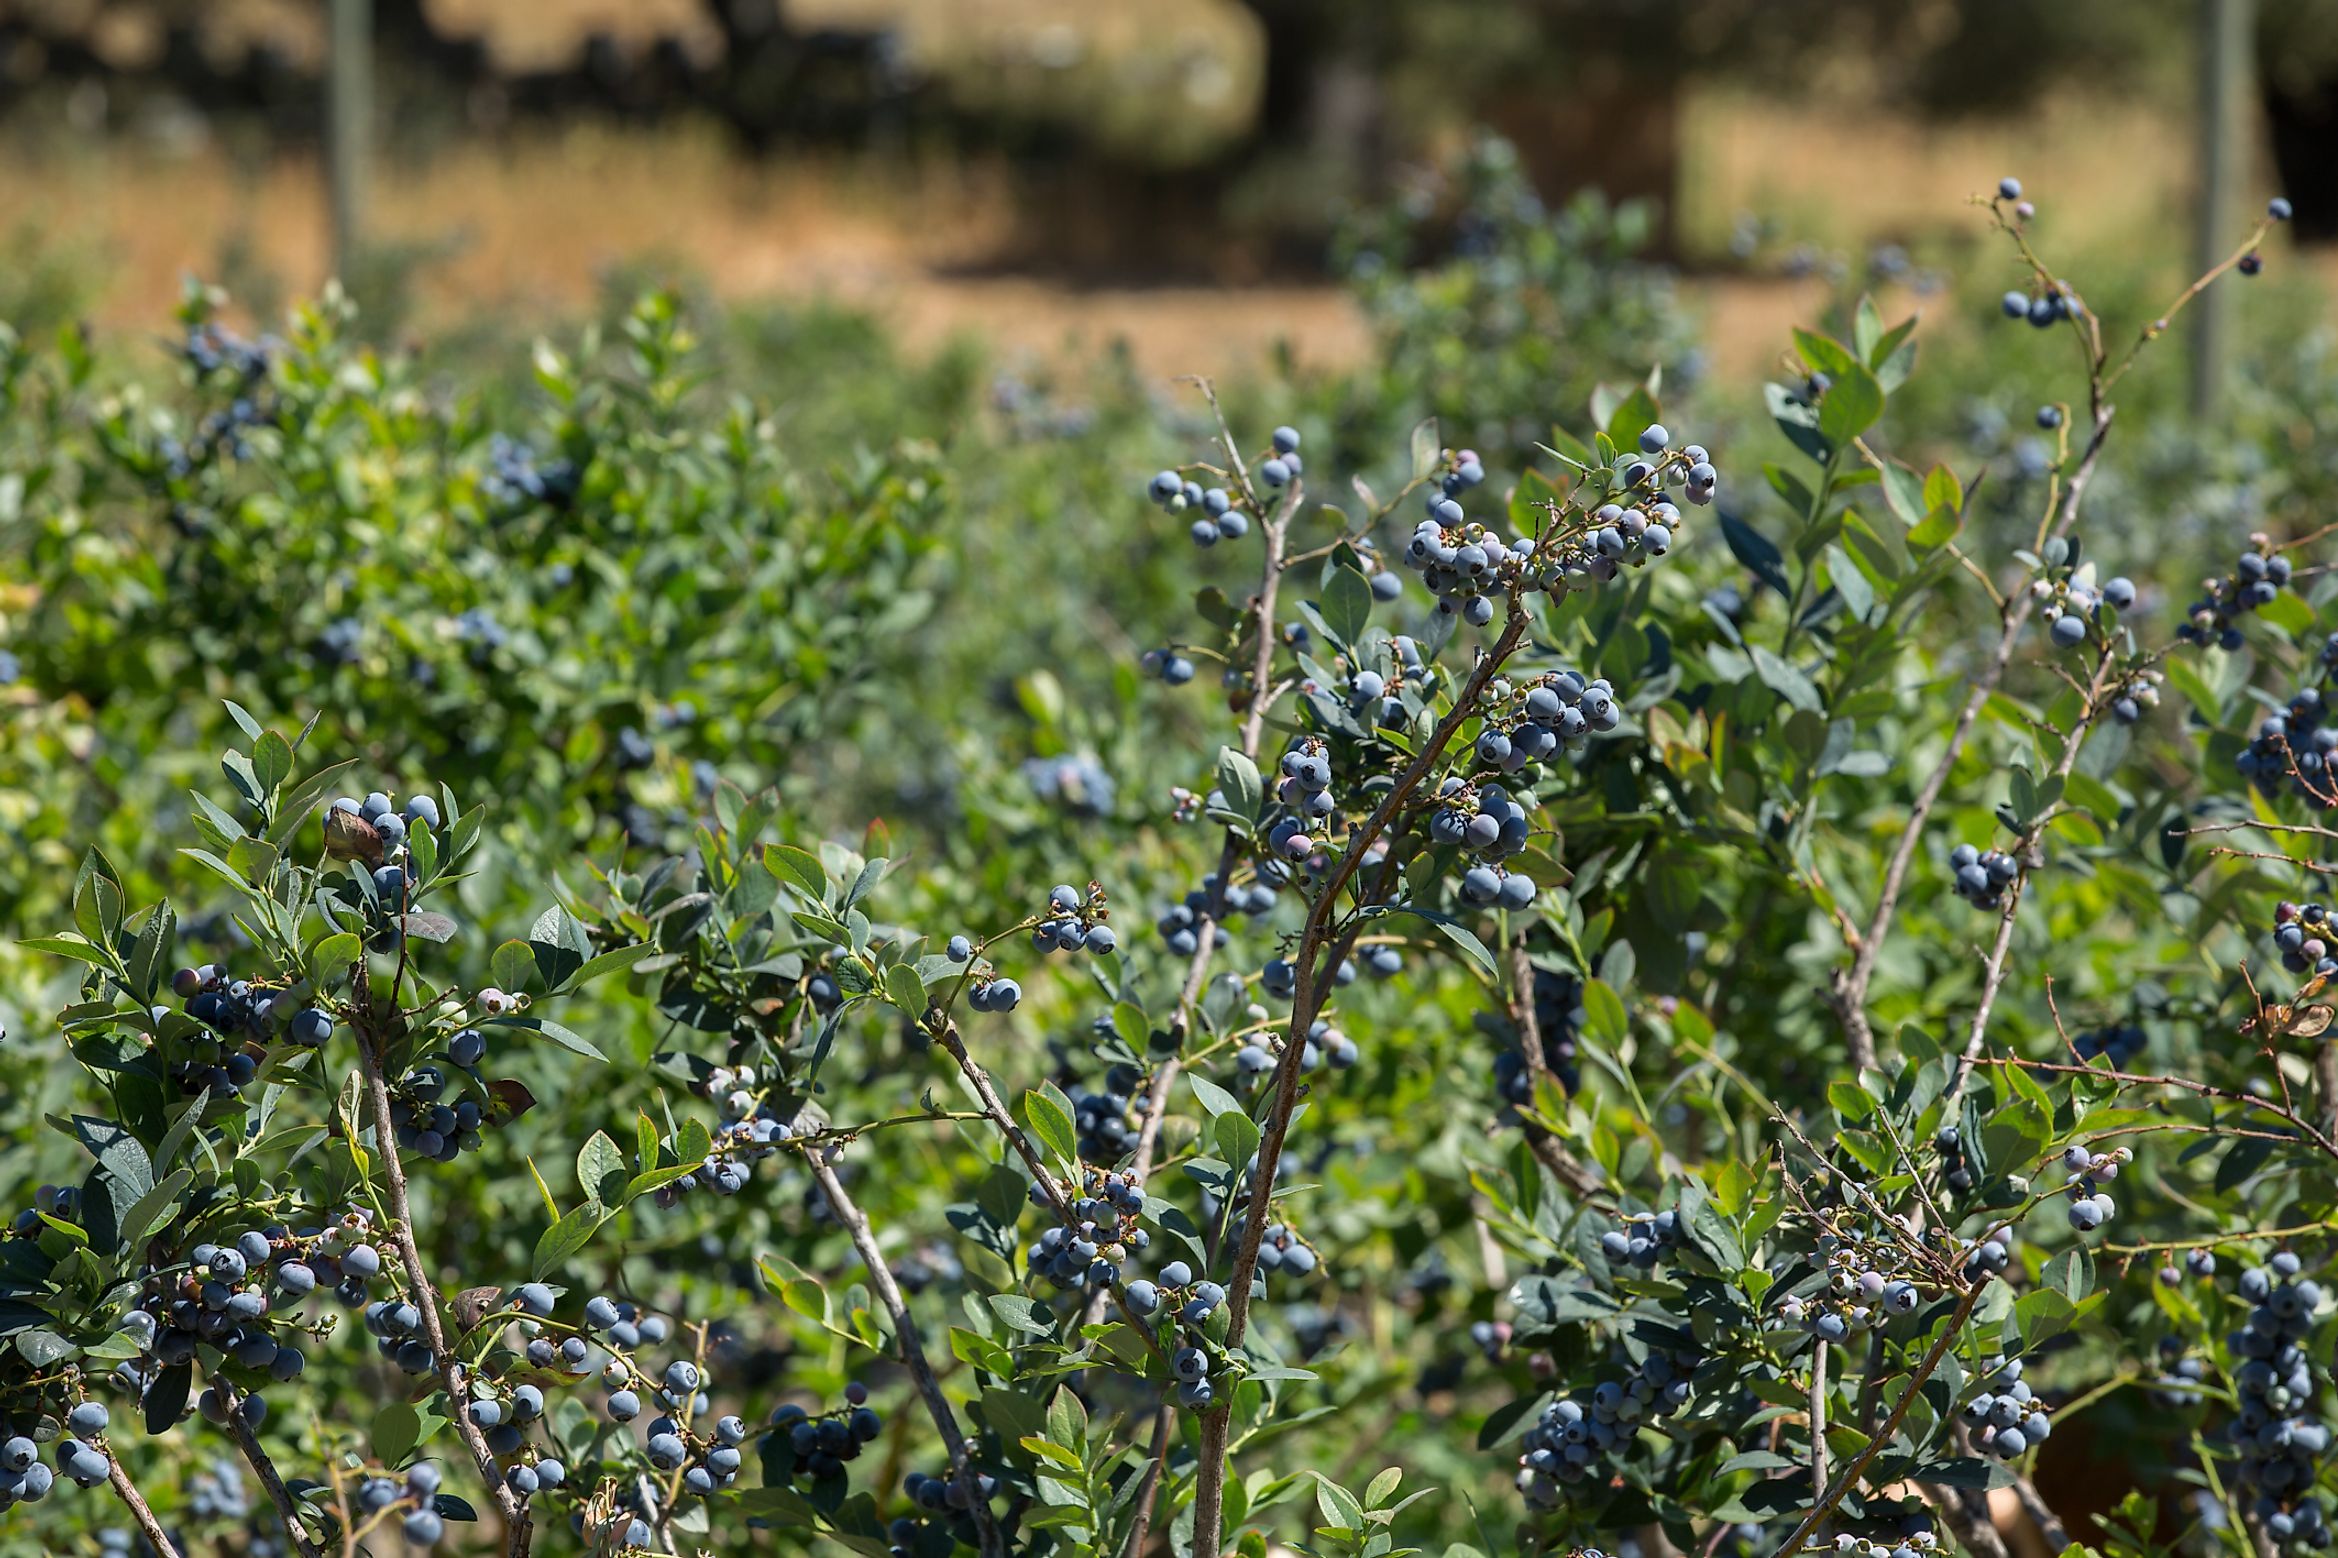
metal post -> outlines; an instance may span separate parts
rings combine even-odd
[[[372,0],[330,0],[330,18],[326,149],[334,275],[347,283],[361,246],[372,111]]]
[[[2195,274],[2203,273],[2222,259],[2235,236],[2233,221],[2239,189],[2247,177],[2255,0],[2200,0],[2199,167],[2196,215]],[[2229,352],[2227,281],[2207,288],[2193,303],[2190,399],[2195,417],[2212,416],[2224,382]]]

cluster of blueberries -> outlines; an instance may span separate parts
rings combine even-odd
[[[662,1343],[671,1333],[666,1321],[604,1294],[587,1301],[583,1313],[584,1328],[601,1337],[611,1352],[600,1375],[609,1392],[604,1409],[611,1422],[627,1426],[642,1414],[645,1394],[660,1410],[646,1425],[642,1451],[650,1467],[661,1473],[679,1473],[678,1492],[703,1499],[732,1484],[741,1466],[748,1429],[741,1418],[728,1414],[714,1421],[710,1432],[701,1432],[696,1424],[711,1411],[708,1376],[700,1364],[689,1359],[673,1359],[654,1377],[630,1356],[634,1348]],[[512,1301],[531,1319],[550,1317],[553,1293],[538,1283],[516,1289]]]
[[[1948,1190],[1961,1194],[1973,1189],[1974,1179],[1969,1160],[1965,1152],[1959,1127],[1952,1122],[1939,1127],[1934,1136],[1934,1146],[1940,1161],[1943,1183]]]
[[[1173,470],[1162,470],[1151,479],[1147,491],[1152,501],[1173,515],[1194,514],[1188,531],[1195,545],[1209,548],[1222,539],[1236,540],[1247,534],[1253,517],[1239,505],[1239,498],[1221,487],[1205,487]],[[1297,429],[1281,425],[1271,435],[1271,451],[1254,466],[1259,479],[1269,488],[1282,488],[1304,470],[1298,451],[1302,439]]]
[[[2044,1442],[2051,1434],[2050,1413],[2023,1378],[2023,1360],[1998,1358],[1986,1365],[1988,1388],[1975,1396],[1961,1409],[1975,1448],[2007,1462]]]
[[[2238,618],[2272,603],[2291,580],[2293,567],[2289,559],[2273,552],[2269,537],[2260,534],[2250,537],[2251,549],[2240,554],[2230,575],[2206,581],[2203,596],[2192,604],[2176,634],[2180,640],[2204,647],[2212,644],[2230,652],[2240,648],[2245,639],[2237,624]]]
[[[369,827],[378,839],[384,858],[394,857],[405,845],[410,831],[415,827],[438,828],[442,820],[438,802],[430,795],[416,794],[408,798],[402,811],[388,793],[376,791],[361,799],[348,796],[338,797],[331,802],[330,810],[359,819]],[[400,875],[396,896],[385,890],[384,897],[402,896],[405,881]]]
[[[946,1526],[957,1545],[974,1548],[980,1545],[973,1521],[973,1509],[996,1498],[1001,1485],[994,1475],[970,1468],[964,1480],[912,1471],[904,1478],[903,1492],[917,1508]],[[921,1547],[920,1536],[927,1522],[903,1515],[888,1524],[891,1558],[906,1558]]]
[[[1056,757],[1032,757],[1019,766],[1022,775],[1036,799],[1069,815],[1090,818],[1108,816],[1114,808],[1117,792],[1116,782],[1092,752],[1084,752]]]
[[[1302,1070],[1313,1072],[1327,1061],[1337,1070],[1348,1070],[1360,1060],[1360,1047],[1326,1017],[1313,1020],[1301,1054]],[[1235,1062],[1238,1077],[1245,1082],[1260,1083],[1276,1069],[1285,1041],[1269,1033],[1246,1043],[1236,1051]],[[1295,991],[1295,982],[1287,987],[1269,986],[1270,991],[1286,998]],[[1275,959],[1267,967],[1290,967],[1284,960]]]
[[[1930,1525],[1928,1511],[1902,1518],[1898,1530],[1886,1536],[1839,1533],[1830,1546],[1838,1558],[1924,1558],[1941,1550],[1937,1535]],[[1759,1525],[1743,1524],[1733,1529],[1740,1543],[1740,1552],[1753,1552],[1760,1536]]]
[[[796,1134],[795,1122],[780,1116],[756,1091],[761,1078],[754,1066],[716,1066],[697,1085],[697,1090],[715,1103],[723,1118],[713,1137],[713,1150],[701,1166],[651,1192],[656,1206],[669,1210],[693,1191],[707,1189],[724,1198],[738,1194],[752,1181],[756,1164],[786,1150]]]
[[[1645,1272],[1652,1272],[1670,1251],[1680,1246],[1684,1239],[1677,1211],[1669,1208],[1653,1213],[1624,1214],[1621,1227],[1608,1230],[1601,1237],[1601,1252],[1612,1268],[1628,1267]]]
[[[1914,1282],[1876,1270],[1878,1252],[1839,1242],[1828,1250],[1825,1278],[1818,1290],[1806,1296],[1792,1294],[1779,1305],[1780,1320],[1788,1326],[1807,1331],[1823,1342],[1841,1343],[1859,1331],[1872,1330],[1917,1310],[1923,1295]]]
[[[1593,587],[1613,580],[1624,565],[1638,566],[1668,553],[1682,524],[1679,509],[1662,495],[1666,485],[1678,485],[1693,504],[1711,503],[1719,478],[1704,449],[1694,445],[1670,455],[1670,433],[1661,426],[1650,426],[1639,438],[1640,454],[1619,457],[1617,469],[1629,503],[1607,503],[1594,512],[1592,528],[1547,546],[1526,535],[1505,544],[1496,532],[1467,518],[1458,495],[1483,477],[1483,467],[1467,451],[1449,458],[1446,475],[1427,497],[1427,512],[1408,542],[1402,557],[1437,599],[1440,612],[1483,627],[1494,615],[1493,595],[1517,585],[1554,591]]]
[[[1550,1404],[1524,1436],[1515,1485],[1530,1507],[1547,1510],[1560,1503],[1562,1487],[1597,1478],[1604,1457],[1619,1457],[1628,1450],[1642,1421],[1663,1418],[1685,1406],[1691,1395],[1691,1375],[1700,1360],[1685,1334],[1675,1346],[1650,1346],[1644,1359],[1635,1363],[1626,1357],[1609,1377],[1601,1379],[1587,1395],[1561,1397]]]
[[[486,1115],[479,1101],[466,1097],[450,1105],[441,1101],[449,1081],[435,1064],[413,1068],[390,1087],[392,1120],[400,1149],[440,1162],[452,1163],[465,1151],[476,1150],[481,1144]],[[464,1066],[476,1065],[484,1051],[484,1038],[476,1028],[463,1028],[453,1036],[448,1045],[449,1058]]]
[[[1072,1201],[1073,1223],[1050,1225],[1025,1252],[1029,1269],[1066,1292],[1109,1287],[1119,1281],[1123,1262],[1150,1246],[1150,1234],[1138,1224],[1146,1199],[1134,1175],[1088,1169],[1082,1195]],[[1044,1193],[1034,1184],[1032,1198],[1044,1204]]]
[[[2002,296],[2002,310],[2007,318],[2026,319],[2033,328],[2046,329],[2067,318],[2084,317],[2085,307],[2065,283],[2058,282],[2036,295],[2024,290],[2009,290]]]
[[[1463,873],[1457,891],[1462,901],[1473,906],[1521,910],[1531,905],[1538,890],[1531,876],[1506,870],[1500,862],[1525,851],[1532,826],[1526,808],[1502,786],[1489,782],[1475,784],[1459,775],[1448,775],[1440,784],[1428,827],[1432,841],[1468,850],[1476,857]]]
[[[2236,770],[2266,796],[2276,796],[2290,789],[2328,807],[2334,794],[2327,775],[2338,752],[2338,725],[2326,723],[2330,712],[2321,686],[2306,686],[2288,700],[2285,710],[2261,720],[2251,741],[2236,757]],[[2318,656],[2324,673],[2338,667],[2338,632],[2328,636]]]
[[[257,1076],[262,1057],[249,1047],[285,1040],[311,1049],[323,1046],[331,1036],[334,1024],[327,1012],[301,1004],[292,992],[236,977],[214,963],[174,971],[170,987],[182,1000],[184,1014],[209,1031],[170,1044],[169,1076],[185,1095],[235,1096]],[[148,1015],[159,1028],[169,1009],[158,1005]]]
[[[2159,1279],[2164,1286],[2178,1286],[2186,1275],[2201,1278],[2212,1276],[2216,1269],[2216,1259],[2211,1251],[2202,1248],[2186,1251],[2182,1269],[2171,1263],[2163,1266],[2158,1273]]]
[[[1181,686],[1192,681],[1196,673],[1196,668],[1191,658],[1174,646],[1146,650],[1140,657],[1140,668],[1147,674],[1171,686]]]
[[[1046,916],[1031,932],[1031,945],[1043,955],[1057,951],[1084,951],[1097,956],[1109,955],[1117,949],[1117,933],[1106,920],[1109,912],[1103,890],[1092,882],[1085,893],[1067,884],[1058,884],[1049,891]]]
[[[2002,1226],[1992,1226],[1984,1236],[1963,1241],[1960,1251],[1964,1276],[1970,1281],[1992,1275],[2002,1275],[2010,1266],[2011,1250],[2015,1237],[2014,1227],[2008,1223]]]
[[[2179,1411],[2198,1406],[2204,1398],[2203,1386],[2208,1377],[2208,1361],[2196,1355],[2190,1355],[2182,1341],[2174,1336],[2163,1336],[2157,1345],[2161,1371],[2148,1392],[2152,1405],[2168,1411]]]
[[[2108,1153],[2096,1153],[2083,1144],[2073,1143],[2064,1152],[2062,1162],[2069,1175],[2064,1194],[2069,1203],[2066,1215],[2071,1228],[2082,1233],[2097,1230],[2114,1218],[2116,1203],[2100,1184],[2116,1178],[2121,1166],[2132,1158],[2132,1152],[2124,1147]]]
[[[39,1444],[32,1432],[21,1431],[15,1421],[0,1422],[0,1512],[18,1503],[40,1502],[51,1492],[59,1475],[86,1489],[109,1480],[113,1462],[98,1440],[109,1424],[110,1414],[101,1403],[83,1400],[64,1413],[64,1433],[55,1439],[52,1448],[53,1467],[38,1460]]]
[[[411,1465],[401,1477],[376,1476],[363,1479],[354,1495],[357,1512],[369,1521],[396,1519],[407,1543],[425,1549],[436,1546],[445,1535],[445,1519],[438,1506],[441,1475],[435,1463],[426,1461]]]
[[[2057,648],[2072,648],[2086,641],[2097,608],[2107,606],[2116,613],[2132,609],[2137,597],[2136,586],[2124,576],[2111,578],[2097,589],[2079,577],[2036,580],[2031,593],[2044,604],[2049,625],[2049,637]]]
[[[1132,1065],[1120,1064],[1108,1068],[1102,1088],[1079,1091],[1073,1095],[1075,1128],[1081,1157],[1089,1161],[1115,1162],[1137,1149],[1141,1118],[1150,1103],[1143,1090],[1143,1078]]]
[[[1955,894],[1985,911],[2002,907],[2004,891],[2020,876],[2019,865],[2009,853],[1993,849],[1983,850],[1969,843],[1959,843],[1950,855]]]
[[[2330,1445],[2330,1429],[2310,1411],[2318,1389],[2305,1343],[2325,1296],[2318,1283],[2301,1277],[2302,1260],[2292,1251],[2279,1251],[2262,1267],[2242,1272],[2237,1291],[2253,1306],[2243,1328],[2228,1339],[2233,1354],[2247,1360],[2233,1373],[2240,1404],[2228,1430],[2240,1458],[2233,1475],[2236,1487],[2254,1489],[2253,1512],[2276,1544],[2325,1548],[2332,1538],[2324,1508],[2315,1491],[2321,1459]]]
[[[295,1320],[271,1329],[271,1316],[283,1318],[318,1289],[332,1292],[345,1306],[365,1303],[368,1280],[381,1272],[380,1254],[366,1239],[366,1223],[361,1213],[353,1212],[322,1227],[244,1229],[230,1244],[198,1243],[190,1250],[187,1270],[151,1276],[139,1304],[124,1316],[119,1329],[139,1351],[139,1358],[116,1367],[115,1382],[141,1394],[161,1368],[194,1362],[200,1344],[215,1348],[244,1367],[285,1383],[297,1378],[306,1366]],[[247,1423],[257,1424],[268,1410],[264,1398],[251,1392],[234,1404]],[[210,1420],[224,1422],[230,1403],[214,1389],[201,1404]]]
[[[1305,862],[1317,853],[1318,841],[1308,830],[1332,814],[1338,805],[1332,789],[1332,771],[1328,746],[1320,737],[1306,736],[1286,751],[1281,759],[1275,795],[1287,814],[1278,818],[1267,832],[1268,843],[1277,857],[1294,862]]]
[[[2309,974],[2326,978],[2338,974],[2338,959],[2331,956],[2332,923],[2329,909],[2320,902],[2297,903],[2284,900],[2276,905],[2274,943],[2286,971],[2295,974]]]
[[[1612,732],[1621,725],[1623,712],[1612,683],[1604,678],[1587,678],[1570,669],[1545,674],[1519,687],[1499,678],[1487,690],[1488,717],[1475,745],[1477,759],[1484,765],[1512,773],[1564,750],[1571,755],[1581,754],[1593,734]]]
[[[2125,1069],[2147,1046],[2148,1036],[2142,1026],[2129,1022],[2110,1024],[2081,1032],[2072,1042],[2083,1062],[2106,1056],[2116,1069]]]
[[[1543,1066],[1571,1094],[1581,1083],[1576,1041],[1585,1018],[1580,981],[1570,973],[1551,971],[1538,966],[1534,969],[1532,998],[1534,1003],[1536,1031],[1541,1041]],[[1516,1123],[1518,1109],[1531,1104],[1535,1071],[1522,1049],[1527,1041],[1504,1012],[1482,1011],[1475,1021],[1480,1031],[1505,1042],[1492,1063],[1496,1095],[1502,1101],[1503,1123]]]
[[[2139,722],[2147,711],[2157,707],[2160,701],[2160,686],[2165,676],[2156,668],[2144,667],[2127,673],[2113,691],[2109,705],[2111,714],[2119,723],[2132,725]]]
[[[574,500],[581,482],[581,473],[573,462],[562,458],[540,463],[530,445],[498,432],[489,437],[488,468],[481,480],[481,492],[495,509],[510,512],[541,502],[559,510],[568,507]]]
[[[1173,1312],[1179,1329],[1178,1343],[1171,1355],[1170,1366],[1180,1404],[1195,1411],[1208,1408],[1216,1396],[1212,1376],[1223,1372],[1227,1362],[1224,1352],[1210,1341],[1203,1329],[1213,1314],[1226,1302],[1227,1294],[1222,1284],[1197,1278],[1189,1264],[1177,1259],[1162,1266],[1154,1279],[1132,1279],[1121,1292],[1131,1314],[1142,1320],[1166,1308]],[[1264,1275],[1253,1272],[1253,1298],[1263,1293]]]
[[[1220,890],[1219,876],[1214,872],[1205,875],[1200,886],[1187,894],[1182,902],[1165,909],[1154,925],[1172,955],[1190,959],[1199,949],[1199,925],[1202,916]],[[1231,939],[1223,922],[1238,916],[1262,917],[1272,913],[1279,897],[1276,885],[1262,876],[1249,884],[1236,883],[1225,886],[1223,908],[1214,932],[1213,945],[1221,948]]]

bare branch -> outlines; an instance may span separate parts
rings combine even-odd
[[[159,1522],[132,1481],[118,1456],[109,1454],[109,1483],[160,1558],[182,1558],[181,1553]]]
[[[954,1476],[973,1494],[972,1505],[984,1558],[1004,1558],[1005,1546],[989,1508],[973,1484],[965,1436],[925,1354],[919,1332],[864,1212],[854,1202],[832,1165],[837,1148],[827,1146],[803,1154],[829,1208],[850,1239],[869,1274],[872,1287],[893,1324],[897,1347],[949,1456]]]
[[[396,1128],[373,1034],[374,1013],[363,961],[356,966],[357,1019],[353,1024],[362,1078],[388,1192],[388,1210],[395,1224],[394,1241],[408,1286],[420,1312],[434,1362],[456,1432],[468,1450],[489,1496],[508,1522],[520,1519],[520,1501],[505,1483],[483,1433],[462,1408],[464,1393],[461,1365],[448,1344],[440,1315],[437,1289],[428,1274],[415,1237],[406,1178],[396,1138]]]

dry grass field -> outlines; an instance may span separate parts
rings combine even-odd
[[[712,130],[583,128],[407,156],[391,135],[376,176],[375,231],[416,254],[414,328],[425,331],[485,309],[525,323],[573,312],[613,265],[664,267],[731,297],[830,299],[874,311],[916,350],[968,333],[1024,351],[1073,355],[1120,338],[1147,369],[1226,368],[1285,339],[1303,362],[1345,363],[1366,347],[1363,324],[1335,286],[1141,287],[1006,275],[983,263],[1004,238],[1014,173],[996,162],[915,167],[836,159],[743,161]],[[1860,111],[1718,94],[1691,98],[1685,112],[1679,229],[1719,372],[1755,372],[1791,321],[1807,316],[1818,282],[1752,279],[1714,266],[1740,213],[1759,213],[1780,235],[1853,253],[1885,240],[1948,259],[1973,230],[1962,199],[2000,168],[2029,173],[2058,244],[2108,245],[2184,215],[2188,157],[2182,122],[2136,106],[2065,101],[2029,119],[1944,128]],[[101,326],[150,326],[170,304],[185,272],[266,274],[289,295],[316,287],[328,270],[323,191],[313,159],[237,157],[218,142],[181,136],[168,147],[135,137],[84,146],[49,137],[0,157],[0,227],[95,270]]]

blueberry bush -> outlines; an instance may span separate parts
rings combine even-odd
[[[10,1212],[0,1256],[0,1512],[12,1551],[752,1553],[836,1545],[876,1557],[1331,1553],[2005,1554],[1988,1495],[2008,1489],[2054,1547],[2255,1557],[2327,1545],[2338,1170],[2337,930],[2317,887],[2338,801],[2322,532],[2259,518],[2192,582],[2126,563],[2126,527],[2089,504],[2131,377],[2198,289],[2257,273],[2282,212],[2146,319],[2106,319],[2038,249],[2038,218],[2011,180],[1975,202],[2005,268],[1997,330],[2050,332],[2067,353],[2035,424],[2052,443],[2025,535],[2001,550],[1966,525],[1991,469],[1911,459],[1937,437],[1899,421],[1917,342],[1868,300],[1795,339],[1758,433],[1665,411],[1661,378],[1592,395],[1592,420],[1480,450],[1424,419],[1393,453],[1334,473],[1305,414],[1279,426],[1205,384],[1120,458],[1116,536],[1204,577],[1188,600],[1139,600],[1110,668],[943,663],[948,690],[1004,675],[1048,746],[1032,760],[929,729],[933,603],[919,584],[961,514],[945,464],[908,448],[802,488],[751,405],[707,406],[671,304],[645,301],[614,367],[538,359],[549,424],[521,437],[344,341],[330,300],[279,341],[238,336],[192,298],[177,402],[96,390],[87,349],[8,350],[5,507],[11,927],[27,984],[5,1052]],[[893,830],[852,766],[863,714],[948,741],[993,809]],[[2132,1468],[2133,1492],[2080,1518],[2062,1477],[2074,1441]]]

